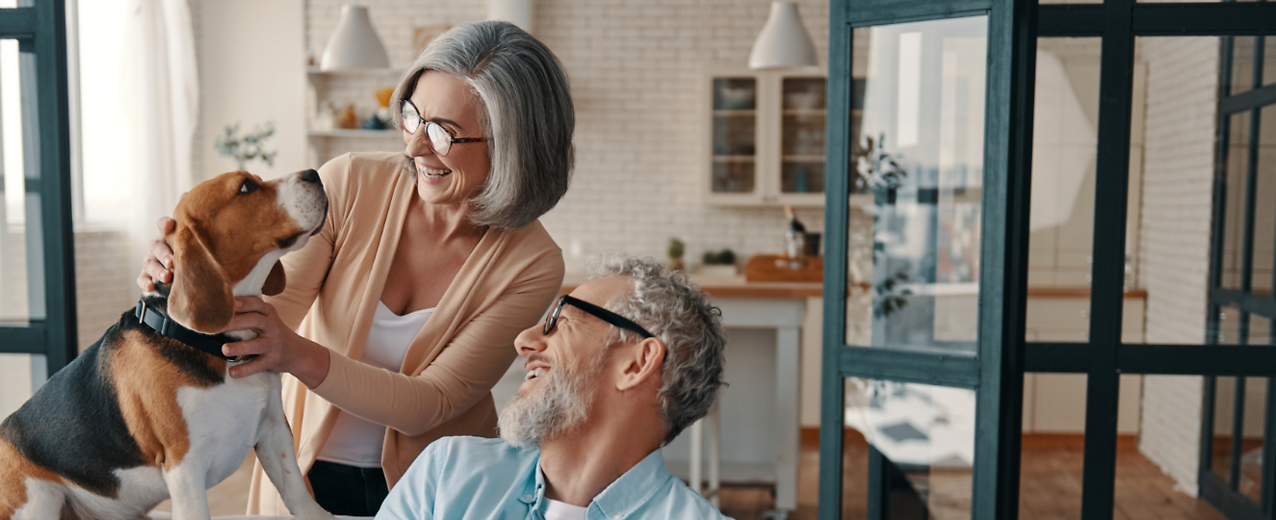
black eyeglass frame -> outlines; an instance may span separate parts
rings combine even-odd
[[[614,326],[637,333],[645,339],[656,337],[643,327],[626,318],[604,308],[568,295],[562,295],[543,326],[543,333],[548,336],[555,328],[560,314],[564,305],[569,304]]]
[[[452,145],[486,141],[485,137],[457,137],[449,129],[434,121],[425,120],[420,114],[419,109],[408,99],[402,99],[400,107],[400,118],[404,131],[411,135],[415,135],[417,129],[424,127],[423,132],[427,144],[435,154],[442,157],[448,154]],[[440,128],[448,138],[446,149],[440,152],[434,143],[434,139],[430,135],[430,124]],[[407,118],[404,110],[410,106],[415,116],[415,120]],[[414,127],[409,130],[409,126]]]

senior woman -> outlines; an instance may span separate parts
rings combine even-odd
[[[232,369],[234,378],[269,369],[284,374],[283,399],[297,445],[298,460],[322,506],[336,514],[373,516],[387,492],[429,442],[448,435],[496,436],[496,414],[490,390],[514,360],[513,338],[540,319],[560,287],[564,270],[561,251],[537,220],[566,192],[573,163],[574,111],[565,74],[553,53],[529,34],[506,22],[481,22],[456,27],[433,40],[409,67],[393,94],[405,143],[404,153],[349,154],[330,161],[319,170],[330,199],[328,221],[303,250],[283,258],[288,283],[285,292],[272,298],[237,298],[237,315],[228,328],[258,330],[259,338],[225,346],[226,355],[259,355],[257,359]],[[286,508],[257,463],[248,505],[248,514],[286,514]],[[171,251],[160,239],[139,278],[139,286],[171,279]]]

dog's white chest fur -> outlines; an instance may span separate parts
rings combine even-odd
[[[224,480],[236,471],[254,446],[269,445],[276,451],[282,450],[271,439],[291,439],[280,408],[280,375],[265,371],[243,378],[232,378],[226,375],[224,383],[209,388],[179,387],[176,397],[187,426],[191,446],[180,463],[163,469],[147,466],[115,471],[121,483],[119,499],[109,499],[72,486],[68,489],[81,512],[102,520],[134,520],[161,501],[182,493],[181,489],[188,486],[202,498],[203,490]],[[42,520],[48,511],[61,507],[60,493],[46,482],[30,479],[27,483],[29,496],[36,499],[14,513],[14,519]],[[179,508],[190,506],[189,502],[181,505],[174,504],[174,518],[191,517],[190,511],[178,512]],[[207,504],[199,504],[193,517],[206,517]],[[286,450],[291,455],[292,443],[286,442]],[[56,502],[46,504],[40,497]]]
[[[207,465],[207,481],[210,486],[222,481],[239,468],[248,452],[256,443],[266,413],[268,399],[280,399],[280,377],[272,372],[264,371],[244,378],[232,378],[227,376],[224,384],[209,388],[182,387],[177,391],[177,399],[187,424],[191,447],[188,455],[182,464],[195,463]]]

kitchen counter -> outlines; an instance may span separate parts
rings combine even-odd
[[[797,298],[818,297],[822,296],[822,283],[775,282],[747,282],[743,275],[726,277],[720,276],[706,276],[692,275],[692,279],[707,293],[717,298]],[[568,294],[586,280],[585,273],[567,273],[560,294]]]
[[[797,298],[822,297],[823,283],[791,282],[748,282],[743,275],[733,276],[702,276],[693,274],[692,279],[707,293],[718,298]],[[1029,287],[1027,296],[1031,298],[1090,298],[1090,289],[1083,287]],[[587,275],[583,273],[567,273],[560,294],[567,294],[585,281]],[[1134,289],[1124,292],[1124,298],[1143,299],[1147,294],[1145,289]],[[868,284],[858,284],[852,291],[856,292],[870,289]]]

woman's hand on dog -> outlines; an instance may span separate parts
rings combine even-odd
[[[235,298],[235,313],[226,330],[252,330],[258,334],[257,338],[223,345],[223,354],[233,357],[255,355],[256,359],[230,369],[230,375],[237,378],[252,375],[265,369],[280,373],[290,373],[311,389],[322,383],[326,377],[331,363],[328,349],[297,334],[284,323],[273,307],[258,297],[247,296]]]
[[[163,217],[157,223],[160,234],[156,239],[150,242],[146,255],[143,260],[143,269],[136,281],[138,286],[145,292],[154,292],[156,283],[171,283],[173,275],[173,251],[165,241],[166,235],[174,230],[176,222],[173,218]]]

